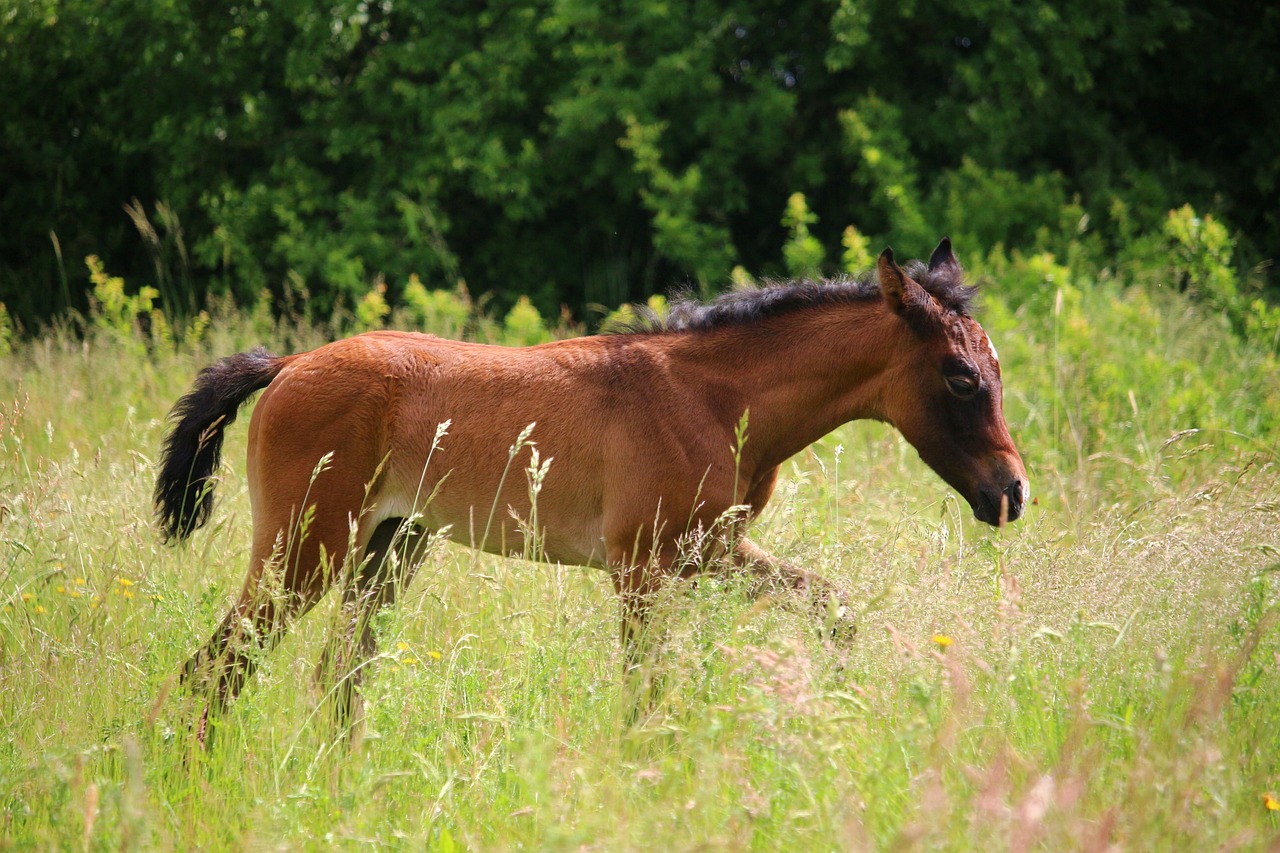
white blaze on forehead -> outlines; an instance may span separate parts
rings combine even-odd
[[[995,346],[989,336],[984,334],[988,349],[992,357],[998,365],[999,361],[999,357]]]

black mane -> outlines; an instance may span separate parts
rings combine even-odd
[[[826,280],[805,279],[787,282],[768,282],[761,286],[734,290],[722,294],[707,302],[702,302],[688,292],[673,296],[665,317],[646,306],[632,306],[632,317],[608,330],[610,334],[706,331],[727,326],[748,324],[803,309],[880,299],[880,291],[876,271],[871,270],[854,277],[842,277]],[[913,261],[903,266],[905,272],[950,311],[969,315],[977,288],[964,284],[961,268],[952,264],[930,271],[923,262]]]

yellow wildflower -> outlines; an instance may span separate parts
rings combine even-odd
[[[73,582],[77,585],[81,586],[85,585],[87,581],[84,577],[76,577]]]
[[[953,639],[947,635],[941,634],[936,634],[932,637],[932,641],[941,648],[945,649],[953,644]]]
[[[398,642],[396,646],[397,650],[402,651],[407,651],[410,647],[408,643],[402,642]]]
[[[21,597],[23,601],[31,601],[35,597],[33,593],[27,592],[28,593],[23,593]]]
[[[135,596],[131,590],[125,589],[123,592],[123,597],[127,599],[133,599]]]
[[[33,612],[38,615],[47,612],[45,607],[37,604],[34,608]]]
[[[1264,807],[1270,811],[1280,811],[1280,800],[1278,800],[1270,793],[1263,794]]]
[[[402,659],[401,658],[401,663],[410,666],[416,665],[419,661],[413,657],[407,657]]]
[[[441,652],[437,651],[429,651],[428,656],[435,660],[441,660],[442,656]]]
[[[129,579],[121,577],[117,577],[116,582],[123,588],[127,588],[134,585],[133,581]]]

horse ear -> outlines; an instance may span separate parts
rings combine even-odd
[[[938,317],[938,309],[932,296],[919,284],[910,277],[896,262],[891,248],[887,247],[879,257],[877,263],[877,276],[882,296],[890,310],[918,328],[927,328],[930,322]]]
[[[959,267],[959,263],[952,250],[951,242],[949,237],[943,237],[939,244],[935,249],[930,258],[928,266],[929,271],[933,272],[943,267]]]
[[[886,247],[879,256],[877,263],[877,274],[880,290],[886,303],[894,313],[903,314],[903,307],[906,300],[906,276],[903,270],[896,264],[891,247]]]

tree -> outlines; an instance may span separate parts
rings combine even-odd
[[[1273,201],[1280,168],[1280,111],[1266,108],[1275,84],[1280,11],[1250,3],[1001,0],[830,0],[666,3],[659,0],[523,0],[482,8],[454,0],[410,4],[341,0],[323,8],[297,0],[238,4],[0,0],[0,149],[7,192],[0,199],[0,301],[28,324],[83,301],[89,253],[132,283],[154,283],[169,309],[192,310],[212,291],[254,301],[260,293],[304,292],[313,312],[351,303],[382,278],[394,303],[413,273],[435,287],[460,283],[507,306],[526,294],[545,313],[638,299],[680,283],[719,287],[735,264],[765,274],[785,271],[783,218],[793,193],[803,193],[819,255],[835,260],[845,227],[910,251],[950,232],[971,244],[1049,248],[1088,213],[1105,251],[1113,209],[1158,231],[1166,211],[1187,201],[1242,228],[1241,263],[1276,254],[1280,223]]]

